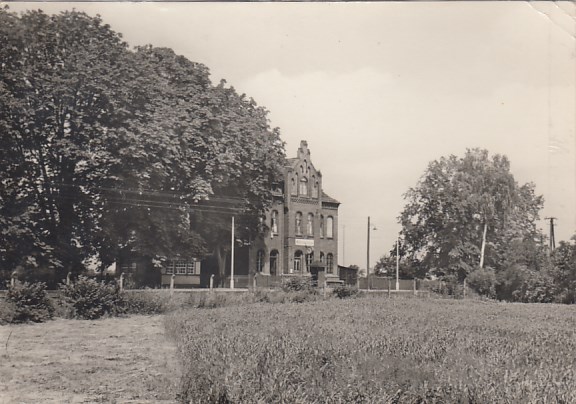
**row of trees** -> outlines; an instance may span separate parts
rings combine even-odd
[[[434,277],[456,284],[462,284],[466,279],[470,286],[482,294],[506,300],[525,301],[551,301],[574,302],[576,287],[576,245],[561,241],[559,248],[552,252],[544,245],[545,237],[537,227],[539,212],[543,206],[543,197],[536,194],[532,183],[519,185],[511,173],[509,160],[503,155],[490,156],[486,150],[471,149],[462,157],[450,156],[431,162],[418,183],[405,194],[406,204],[399,219],[402,226],[399,253],[401,260],[400,270],[404,276],[423,278]],[[382,257],[375,268],[381,273],[396,273],[396,244],[388,255]]]
[[[157,264],[173,256],[188,257],[215,253],[221,263],[229,233],[230,212],[240,214],[239,239],[257,231],[258,218],[271,200],[270,191],[279,180],[284,159],[284,146],[277,129],[270,129],[266,110],[222,82],[216,86],[211,83],[207,67],[177,55],[170,49],[148,46],[132,49],[99,18],[73,11],[50,16],[36,10],[17,15],[5,7],[0,12],[0,267],[5,276],[16,268],[26,271],[44,271],[59,278],[68,271],[81,272],[91,261],[104,269],[125,251],[138,252]]]

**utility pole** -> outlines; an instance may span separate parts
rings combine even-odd
[[[235,233],[234,235],[235,227],[235,223],[234,225],[235,218],[236,217],[232,216],[231,235],[231,267],[230,288],[234,290],[234,245]]]
[[[397,239],[396,252],[396,282],[395,287],[396,285],[396,291],[399,291],[399,263],[400,259],[399,254],[399,248],[400,238],[398,235]]]
[[[367,230],[367,270],[366,270],[368,289],[369,287],[369,273],[370,253],[370,218],[368,215]]]
[[[554,225],[554,220],[558,219],[554,217],[548,217],[544,219],[550,221],[549,230],[549,252],[552,252],[555,248],[555,244]]]

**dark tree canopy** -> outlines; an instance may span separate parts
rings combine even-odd
[[[192,226],[198,213],[215,215],[214,220],[227,221],[233,210],[243,217],[245,229],[256,229],[258,216],[271,200],[270,191],[279,180],[284,158],[284,147],[277,130],[269,127],[266,110],[223,83],[215,86],[210,81],[208,68],[176,55],[172,50],[147,46],[132,50],[101,19],[78,12],[66,12],[51,16],[36,10],[17,15],[4,8],[0,13],[0,267],[13,270],[16,266],[47,267],[61,271],[82,270],[88,259],[96,259],[104,266],[112,262],[122,250],[139,251],[159,260],[176,255],[198,255],[214,250],[220,238],[216,231],[222,226]],[[234,201],[233,209],[217,210],[208,201],[223,199]]]
[[[420,266],[424,266],[429,273],[441,276],[454,276],[461,280],[478,267],[481,259],[484,232],[485,235],[485,262],[488,267],[499,269],[509,258],[512,244],[532,243],[539,234],[535,224],[544,199],[534,194],[534,184],[518,185],[510,171],[510,164],[506,156],[496,155],[490,157],[486,150],[473,149],[467,151],[464,157],[449,156],[432,162],[416,186],[409,189],[405,196],[407,203],[401,214],[403,253]]]

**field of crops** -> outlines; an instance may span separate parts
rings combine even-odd
[[[176,341],[183,372],[179,398],[188,402],[223,402],[246,403],[266,402],[305,403],[369,402],[380,403],[452,402],[471,403],[509,402],[520,403],[576,403],[576,306],[499,303],[433,299],[367,297],[358,299],[321,301],[296,304],[274,304],[264,303],[207,309],[190,309],[166,315],[167,333]]]

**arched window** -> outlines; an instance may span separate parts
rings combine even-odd
[[[326,225],[326,234],[327,238],[333,238],[334,232],[334,223],[332,215],[327,218]]]
[[[320,219],[319,230],[320,238],[324,238],[324,216],[322,215],[321,214]]]
[[[260,249],[261,250],[258,250],[256,258],[256,270],[259,274],[260,273],[263,271],[265,259],[265,254],[264,250]]]
[[[328,253],[326,259],[326,273],[331,274],[333,273],[333,269],[334,263],[333,255],[332,253]]]
[[[313,251],[311,251],[307,253],[305,259],[306,257],[306,272],[310,272],[311,265],[313,261],[314,255]]]
[[[293,178],[291,180],[291,195],[292,195],[296,196],[298,192],[298,189],[296,184],[296,180],[297,179]]]
[[[274,276],[278,275],[277,274],[278,256],[279,254],[277,250],[272,250],[270,253],[270,275]]]
[[[272,234],[278,234],[278,211],[274,210],[271,214],[271,230]]]
[[[318,191],[319,189],[319,184],[316,180],[314,183],[313,181],[312,196],[313,198],[317,198],[319,193]]]
[[[296,212],[295,223],[295,233],[298,235],[302,235],[302,213],[300,212]]]
[[[302,178],[300,181],[299,195],[306,196],[308,195],[308,182],[306,178]]]
[[[294,255],[294,271],[296,272],[300,272],[302,268],[302,260],[303,254],[301,250],[297,250]]]
[[[314,232],[314,216],[312,213],[308,213],[307,218],[307,235],[309,236],[313,236]]]

